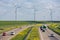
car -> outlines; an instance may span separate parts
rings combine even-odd
[[[50,34],[50,37],[54,37],[54,34]]]
[[[6,36],[6,32],[3,32],[2,36]]]
[[[45,32],[44,28],[43,30],[42,28],[42,32]]]
[[[43,30],[41,25],[40,29]]]
[[[16,32],[11,32],[10,35],[14,35],[15,33]]]

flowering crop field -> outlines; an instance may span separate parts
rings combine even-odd
[[[54,23],[49,25],[49,29],[50,29],[56,33],[60,35],[60,23]]]

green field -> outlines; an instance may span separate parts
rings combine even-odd
[[[30,24],[34,23],[35,22],[23,21],[0,21],[0,26],[11,25],[24,25],[29,23]]]
[[[28,25],[32,24],[32,22],[28,22],[22,21],[0,21],[0,33],[8,31],[13,29],[18,28],[24,25]]]

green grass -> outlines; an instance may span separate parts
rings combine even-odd
[[[52,23],[54,24],[50,24],[49,29],[50,29],[56,33],[60,35],[60,23]]]
[[[11,25],[24,25],[29,23],[29,24],[33,23],[31,22],[20,21],[0,21],[0,26]]]
[[[10,40],[24,40],[28,33],[32,28],[31,26],[30,28],[28,28],[21,32],[17,35]]]
[[[38,29],[38,27],[33,27],[30,33],[27,38],[27,40],[40,40]]]

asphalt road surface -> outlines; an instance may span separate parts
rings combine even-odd
[[[55,33],[47,28],[48,29],[44,32],[41,31],[39,27],[39,32],[41,40],[60,40],[60,36]],[[51,37],[51,34],[54,34],[54,37]]]
[[[33,25],[29,25],[27,26],[23,26],[21,29],[19,28],[14,29],[10,31],[6,32],[8,34],[6,36],[2,36],[2,34],[0,34],[0,40],[9,40],[13,37],[15,36],[20,32],[26,29],[27,28],[32,26]],[[15,35],[10,35],[10,32],[15,32]]]

